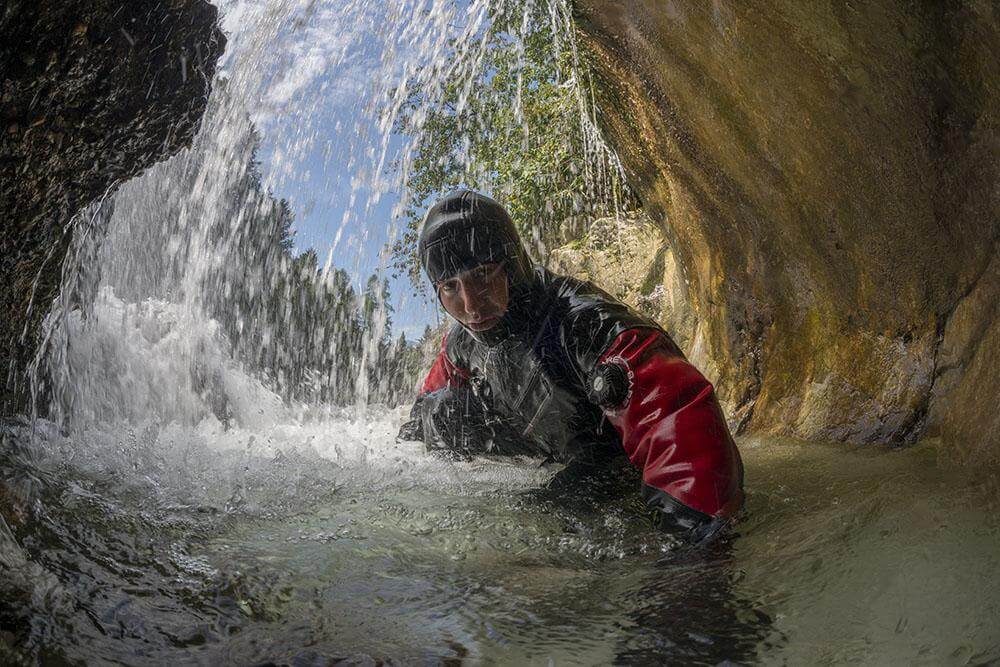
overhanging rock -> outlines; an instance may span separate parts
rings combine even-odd
[[[1000,19],[993,4],[973,0],[916,6],[900,1],[856,4],[749,2],[688,3],[665,0],[578,0],[575,17],[596,65],[601,120],[649,214],[661,225],[690,287],[688,295],[696,321],[694,361],[717,371],[713,379],[735,418],[749,430],[846,441],[905,441],[940,432],[958,448],[1000,457],[998,401],[997,244],[1000,233]]]
[[[61,269],[72,232],[69,224],[74,215],[117,183],[134,176],[190,142],[206,104],[217,60],[226,42],[217,25],[217,9],[204,0],[137,0],[125,2],[108,0],[12,0],[3,5],[0,26],[0,277],[0,414],[23,409],[25,366],[36,348],[39,325],[57,289]]]

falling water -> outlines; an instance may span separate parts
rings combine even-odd
[[[34,391],[56,423],[140,422],[150,418],[193,425],[213,416],[226,425],[268,423],[323,406],[395,402],[413,390],[388,392],[378,366],[385,363],[386,290],[375,289],[368,304],[360,303],[358,250],[384,236],[386,249],[399,239],[404,211],[421,206],[407,186],[427,120],[446,103],[449,86],[460,90],[455,107],[459,135],[482,130],[461,120],[475,85],[482,80],[494,18],[515,14],[504,23],[521,61],[524,39],[544,21],[558,63],[555,85],[571,90],[578,111],[582,174],[580,197],[613,212],[620,210],[621,167],[598,134],[566,2],[417,1],[397,3],[348,2],[332,7],[289,0],[274,4],[233,3],[222,7],[237,28],[194,146],[126,184],[76,218],[73,252],[66,266],[61,294],[46,323],[45,340],[34,367]],[[343,212],[321,267],[296,257],[287,233],[292,214],[270,193],[288,190],[315,163],[322,154],[322,191],[339,198]],[[353,123],[331,127],[326,105],[348,106]],[[514,115],[525,134],[530,133],[521,109],[523,83],[519,77]],[[471,155],[459,155],[464,171],[472,175],[483,168]],[[390,196],[396,200],[388,219],[378,218],[379,203]],[[388,266],[386,251],[373,279],[381,286]],[[259,166],[262,134],[266,132],[269,161]],[[536,255],[546,250],[536,228]],[[420,92],[420,106],[411,108],[412,91]],[[358,95],[349,105],[339,95]],[[291,412],[279,417],[281,406],[292,406]]]
[[[366,246],[406,244],[412,212],[427,204],[407,184],[422,160],[421,141],[445,107],[456,116],[459,181],[484,184],[500,198],[516,196],[511,183],[478,162],[473,137],[487,129],[464,109],[496,107],[477,84],[490,75],[492,43],[507,44],[517,84],[510,108],[514,138],[530,136],[528,51],[541,28],[554,55],[553,84],[573,101],[579,186],[566,195],[575,236],[593,212],[620,213],[627,205],[620,164],[600,139],[585,63],[576,48],[569,0],[339,0],[222,1],[229,44],[199,133],[190,148],[119,187],[76,217],[60,293],[45,322],[44,343],[31,371],[36,420],[3,427],[0,488],[0,592],[0,658],[14,660],[329,664],[334,661],[607,663],[862,660],[879,663],[886,655],[982,661],[997,659],[996,613],[969,591],[996,588],[996,526],[979,513],[984,496],[951,473],[939,475],[926,447],[881,458],[875,452],[777,441],[742,442],[748,467],[748,515],[741,540],[717,553],[692,555],[649,528],[631,472],[619,488],[579,488],[570,498],[543,489],[555,468],[531,459],[442,460],[394,438],[407,396],[387,333],[393,302],[382,287],[394,261],[387,249],[372,270],[360,259]],[[306,202],[282,203],[282,193],[306,192],[342,211],[316,255],[295,246],[288,226]],[[560,232],[537,225],[524,230],[537,259],[542,259]],[[916,598],[904,599],[913,581],[934,581],[934,561],[953,564],[948,586],[925,584]],[[853,617],[870,623],[870,641],[851,644]],[[900,567],[900,583],[880,577],[887,559]],[[930,607],[956,611],[935,631]],[[875,580],[887,597],[871,600]]]

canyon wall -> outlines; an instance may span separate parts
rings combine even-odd
[[[583,44],[594,65],[600,121],[646,209],[669,244],[677,270],[663,290],[682,288],[691,312],[686,324],[666,322],[685,343],[687,352],[715,383],[735,424],[743,431],[789,434],[809,439],[904,442],[938,434],[961,454],[979,460],[1000,458],[1000,418],[996,409],[1000,345],[998,238],[1000,231],[1000,21],[996,3],[975,0],[934,3],[782,3],[766,1],[577,0],[574,11]]]
[[[217,10],[205,0],[184,0],[117,2],[110,0],[10,0],[0,11],[0,281],[0,415],[24,409],[24,371],[36,348],[40,324],[57,289],[66,250],[74,233],[85,233],[86,224],[70,225],[75,214],[119,183],[179,150],[191,140],[205,107],[215,66],[226,42],[217,25]]]

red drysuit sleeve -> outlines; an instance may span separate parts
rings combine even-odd
[[[469,373],[452,362],[447,355],[447,334],[442,339],[441,349],[422,385],[418,397],[434,392],[445,387],[454,387],[462,385],[469,378]]]
[[[693,365],[677,354],[676,349],[663,333],[649,329],[629,329],[620,334],[599,360],[599,364],[619,364],[630,378],[630,393],[621,407],[605,409],[605,415],[621,436],[624,449],[632,463],[642,470],[644,482],[689,507],[712,517],[728,517],[739,509],[743,500],[741,458],[727,427],[712,386]]]

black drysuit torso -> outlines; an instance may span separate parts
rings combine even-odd
[[[655,323],[639,315],[594,286],[535,267],[535,283],[518,305],[517,327],[509,337],[490,346],[478,340],[457,322],[448,330],[443,353],[460,377],[434,377],[434,368],[415,405],[410,424],[404,426],[403,435],[423,440],[429,445],[474,452],[529,453],[564,462],[593,453],[594,448],[620,450],[620,438],[604,418],[603,410],[588,397],[587,380],[600,355],[622,331],[634,328],[660,329]],[[448,411],[447,419],[427,420],[424,413],[437,409],[442,400],[461,403]],[[429,395],[444,388],[450,378],[452,386],[447,395],[430,399],[434,405],[424,405]],[[477,429],[469,424],[488,427]]]

